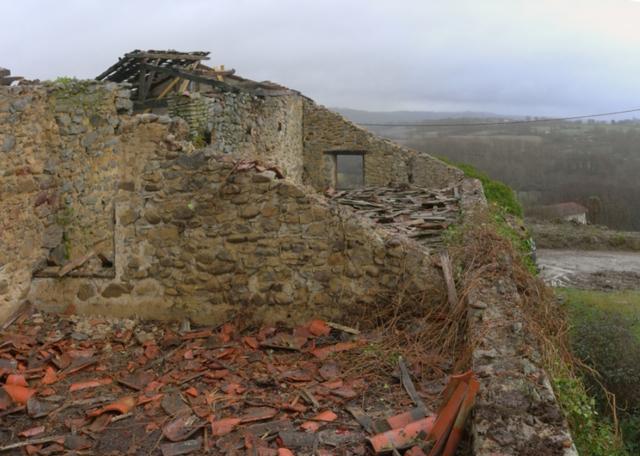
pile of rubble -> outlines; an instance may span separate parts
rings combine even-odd
[[[0,336],[0,454],[23,455],[80,454],[122,455],[241,454],[276,455],[306,454],[327,455],[335,454],[360,455],[409,449],[406,454],[419,455],[433,447],[431,454],[453,455],[478,384],[469,374],[454,377],[445,393],[445,404],[437,415],[428,412],[443,390],[431,391],[412,383],[410,371],[400,358],[398,375],[387,374],[381,381],[358,373],[342,355],[370,349],[371,335],[360,334],[357,330],[317,319],[299,328],[263,327],[258,332],[241,334],[231,323],[219,327],[191,329],[187,321],[180,325],[64,315],[35,314],[21,317]]]
[[[393,187],[370,187],[336,192],[331,195],[332,199],[340,204],[349,206],[357,210],[361,214],[397,233],[405,235],[427,246],[439,246],[442,242],[441,235],[449,226],[458,222],[460,215],[460,196],[458,187],[452,187],[440,190],[433,190],[405,185]]]

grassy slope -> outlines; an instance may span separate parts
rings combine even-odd
[[[596,320],[601,318],[604,313],[614,313],[621,316],[630,322],[631,327],[640,344],[640,291],[634,290],[628,290],[616,292],[606,292],[572,289],[558,289],[557,294],[564,297],[569,312],[573,320],[577,322],[583,322]]]
[[[571,323],[570,338],[574,353],[588,365],[599,373],[596,379],[588,372],[584,373],[592,395],[598,398],[600,408],[607,409],[606,400],[598,383],[604,384],[609,391],[615,394],[622,434],[628,453],[633,455],[640,454],[640,401],[637,394],[640,383],[640,291],[605,292],[573,289],[557,289],[556,294],[563,298]]]

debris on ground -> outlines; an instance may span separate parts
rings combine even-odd
[[[334,192],[330,192],[329,196],[339,204],[350,206],[366,217],[394,232],[405,235],[427,246],[440,245],[442,233],[450,226],[458,222],[460,215],[460,199],[458,187],[452,187],[436,191],[407,185],[400,185],[392,187],[370,187]]]
[[[401,357],[398,372],[370,376],[353,369],[348,355],[359,356],[377,335],[318,319],[297,328],[267,327],[251,332],[228,323],[218,327],[196,328],[176,323],[141,322],[132,320],[37,313],[21,317],[0,333],[0,455],[94,454],[109,455],[255,454],[259,455],[320,454],[366,455],[392,444],[395,452],[409,448],[408,454],[417,454],[428,446],[427,436],[438,444],[447,444],[461,432],[473,382],[469,375],[453,378],[459,388],[433,389],[428,382],[412,383],[410,366]],[[441,401],[441,392],[447,400],[437,415],[432,412]],[[386,433],[392,431],[397,437],[390,438]]]

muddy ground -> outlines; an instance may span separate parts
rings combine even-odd
[[[597,251],[548,249],[537,249],[537,260],[541,277],[549,284],[556,287],[572,287],[584,289],[607,291],[613,290],[640,289],[640,252]]]

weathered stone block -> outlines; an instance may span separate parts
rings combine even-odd
[[[144,210],[144,217],[147,222],[154,225],[160,223],[162,220],[161,214],[159,210],[155,207],[151,207]]]
[[[242,208],[239,214],[242,218],[248,219],[256,217],[261,212],[261,208],[259,205],[251,204],[253,205],[248,205]]]
[[[117,283],[111,283],[102,291],[101,295],[106,298],[116,298],[121,296],[124,294],[128,294],[130,290],[129,286],[123,284]]]
[[[77,298],[81,300],[81,301],[85,301],[95,296],[96,295],[96,291],[94,286],[90,283],[86,282],[87,283],[82,283],[79,287],[77,294]]]
[[[52,249],[59,245],[63,241],[64,229],[62,225],[55,224],[46,228],[43,234],[42,243],[42,247],[49,249]]]

